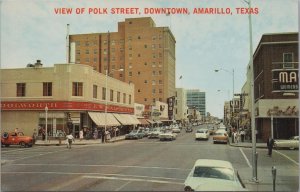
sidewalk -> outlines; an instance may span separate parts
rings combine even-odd
[[[35,144],[37,146],[54,146],[65,145],[66,139],[62,139],[60,143],[58,139],[54,139],[56,140],[48,140],[48,142],[41,140],[37,140]],[[99,139],[90,139],[88,140],[84,139],[80,141],[79,139],[75,139],[75,142],[72,143],[72,145],[81,145],[98,144],[102,144],[102,140],[98,138]],[[112,143],[120,141],[125,140],[125,135],[121,135],[123,136],[114,137],[110,140],[107,141],[107,143]]]
[[[232,139],[233,138],[229,137],[229,145],[236,147],[252,148],[252,141],[250,140],[245,140],[244,142],[232,143]],[[263,142],[259,142],[259,140],[256,144],[256,148],[267,148],[267,144]]]

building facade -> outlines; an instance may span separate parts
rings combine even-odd
[[[188,89],[187,91],[186,89],[187,105],[189,109],[195,109],[200,112],[201,116],[204,117],[206,116],[206,101],[205,92],[202,92],[198,89]]]
[[[259,44],[254,54],[254,88],[255,110],[256,128],[258,132],[258,138],[264,141],[266,141],[269,136],[273,136],[276,139],[285,139],[295,135],[299,135],[299,119],[298,115],[299,111],[298,76],[298,33],[280,33],[278,34],[264,34],[261,39]]]
[[[54,67],[43,67],[39,61],[34,65],[25,68],[9,69],[1,69],[1,127],[2,131],[12,131],[17,128],[27,134],[32,134],[34,129],[43,128],[47,127],[48,136],[54,136],[60,132],[73,132],[77,137],[80,129],[87,128],[103,127],[105,122],[109,126],[129,125],[138,124],[133,116],[134,110],[134,85],[123,82],[104,75],[96,71],[91,66],[76,64],[55,64]],[[105,109],[107,105],[107,113],[105,118]]]
[[[118,23],[118,31],[114,32],[83,34],[69,35],[69,58],[71,63],[77,63],[89,65],[101,73],[109,73],[114,70],[123,69],[122,71],[112,73],[113,77],[125,82],[135,84],[135,102],[146,105],[146,109],[157,101],[166,102],[168,97],[175,96],[175,64],[176,60],[175,53],[175,39],[172,33],[168,27],[157,27],[154,21],[149,17],[144,18],[130,18]]]
[[[175,120],[180,122],[184,122],[188,120],[187,115],[188,109],[186,101],[187,101],[186,94],[186,93],[185,89],[181,88],[176,88],[175,101],[174,111],[175,115]]]

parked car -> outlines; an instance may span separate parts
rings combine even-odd
[[[208,129],[201,128],[203,129],[198,129],[195,134],[195,140],[198,140],[203,139],[208,140],[209,138],[209,133]]]
[[[191,171],[187,177],[184,183],[184,191],[246,191],[245,186],[242,182],[237,171],[235,171],[231,163],[227,161],[210,159],[198,159],[195,163]]]
[[[125,139],[139,139],[143,138],[144,134],[142,130],[132,130],[130,133],[125,135]]]
[[[148,134],[148,138],[159,138],[159,134],[161,133],[160,128],[157,127],[157,128],[150,129],[149,133]]]
[[[6,132],[2,135],[1,140],[1,146],[4,146],[9,147],[11,145],[19,145],[23,147],[32,147],[33,143],[33,138],[30,136],[25,136],[23,132],[17,132],[19,133],[13,132],[9,132],[11,133]]]
[[[214,145],[216,143],[223,143],[227,144],[228,142],[228,135],[226,131],[224,130],[218,130],[214,133],[213,137],[213,141]]]
[[[274,147],[277,148],[284,148],[295,149],[299,149],[299,136],[294,136],[286,140],[276,139],[274,142]]]
[[[172,127],[172,132],[175,133],[180,133],[181,131],[181,130],[177,124],[174,124]]]
[[[177,134],[172,132],[173,131],[167,131],[163,133],[158,134],[160,135],[159,136],[160,141],[168,140],[171,141],[176,139]]]

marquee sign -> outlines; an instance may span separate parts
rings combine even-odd
[[[168,108],[168,112],[169,120],[172,120],[173,118],[173,111],[175,100],[175,96],[167,98]]]
[[[293,92],[298,92],[298,70],[296,69],[292,69],[290,70],[273,70],[272,72],[273,80],[272,78],[273,86],[273,92],[282,92],[286,91]]]

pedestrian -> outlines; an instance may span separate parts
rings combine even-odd
[[[274,139],[270,136],[267,142],[268,152],[268,156],[272,157],[270,156],[272,156],[272,151],[274,144]]]
[[[245,132],[243,128],[240,133],[241,137],[241,142],[244,142],[245,136]]]
[[[83,138],[83,130],[81,129],[79,133],[79,138],[81,142]]]
[[[233,136],[233,143],[237,143],[237,139],[236,141],[237,137],[237,133],[234,129]]]
[[[101,133],[102,143],[106,142],[105,141],[105,129],[103,128]]]
[[[44,127],[42,130],[42,139],[44,142],[46,135],[46,133]]]
[[[34,145],[37,139],[37,133],[36,129],[34,129],[33,136],[32,135],[33,141],[33,143]]]
[[[66,142],[67,144],[67,148],[71,149],[72,142],[75,142],[75,140],[71,132],[70,134],[66,136],[67,140]]]
[[[14,133],[15,131],[16,136],[17,135],[19,131],[18,132],[18,128],[15,128]]]

